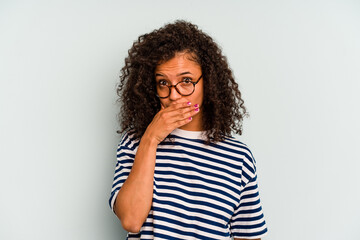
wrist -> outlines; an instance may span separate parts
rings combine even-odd
[[[150,145],[151,146],[158,147],[156,146],[160,143],[159,142],[156,138],[157,137],[153,137],[145,132],[141,139],[142,142],[146,143],[146,145]]]

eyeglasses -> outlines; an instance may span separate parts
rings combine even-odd
[[[170,96],[171,92],[171,88],[174,87],[179,94],[183,96],[188,96],[192,94],[195,90],[195,85],[199,82],[202,77],[202,74],[196,82],[192,82],[189,78],[185,78],[181,81],[174,85],[168,84],[168,82],[164,80],[160,80],[156,85],[157,85],[157,97],[162,98],[166,98]]]

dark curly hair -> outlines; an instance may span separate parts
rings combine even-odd
[[[121,70],[120,81],[118,85],[117,92],[118,97],[117,102],[121,104],[118,119],[122,128],[116,132],[122,134],[125,130],[134,132],[134,137],[140,139],[153,118],[161,108],[160,102],[156,94],[155,76],[154,75],[155,69],[158,64],[169,60],[174,57],[176,53],[183,52],[187,52],[194,56],[194,61],[198,63],[201,67],[204,81],[204,94],[202,106],[203,108],[203,127],[206,132],[206,142],[209,144],[224,140],[225,136],[231,136],[232,131],[238,134],[242,135],[242,122],[244,117],[248,115],[240,92],[231,70],[228,65],[226,57],[222,55],[221,49],[213,40],[210,36],[203,32],[194,24],[182,20],[178,20],[173,23],[167,24],[161,28],[150,33],[139,36],[137,41],[134,42],[125,59],[125,65]]]

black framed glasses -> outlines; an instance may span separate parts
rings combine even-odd
[[[166,98],[170,96],[171,92],[171,88],[174,87],[179,94],[183,96],[188,96],[192,94],[195,90],[195,85],[199,82],[202,77],[202,75],[201,75],[196,82],[194,82],[188,79],[184,79],[181,81],[174,85],[168,84],[168,82],[164,80],[161,80],[156,83],[157,91],[157,97],[162,98]]]

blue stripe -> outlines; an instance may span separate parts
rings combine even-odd
[[[190,224],[186,223],[176,220],[161,216],[155,216],[154,219],[181,226],[185,228],[194,228],[198,230],[202,231],[216,235],[222,236],[223,237],[230,236],[230,234],[225,234],[222,232],[216,231],[212,229],[207,228],[193,224]],[[199,234],[199,235],[190,232],[184,231],[183,231],[173,228],[161,225],[157,225],[157,228],[161,228],[168,231],[177,233],[183,235],[197,237],[197,238],[204,239],[205,236]],[[206,237],[206,239],[211,239],[207,237]]]
[[[250,156],[243,151],[239,151],[235,149],[231,149],[221,145],[211,145],[211,147],[223,150],[230,153],[232,156],[234,153],[237,154],[244,156],[251,161],[252,158],[254,157]],[[251,152],[248,147],[244,144],[240,142],[233,138],[234,139],[226,139],[229,141],[223,141],[222,143],[238,148],[248,151],[250,154]],[[204,143],[204,141],[202,140],[198,140],[186,138],[175,135],[170,135],[173,136],[176,140],[176,138],[199,143]],[[204,152],[214,152],[207,149],[196,147],[192,145],[189,146],[193,146],[195,148]],[[164,142],[164,145],[173,145],[173,143]],[[176,145],[180,145],[184,143],[178,142],[176,142]],[[240,143],[244,145],[245,146],[242,146],[238,144],[233,144],[236,143]],[[229,142],[231,141],[235,143],[233,143]],[[216,152],[215,154],[217,155],[218,153]]]
[[[226,155],[226,157],[232,159],[232,155],[237,154],[243,156],[248,159],[248,161],[255,163],[255,159],[253,156],[252,152],[250,150],[246,145],[232,137],[231,138],[227,138],[228,141],[223,141],[222,143],[247,151],[252,155],[250,156],[243,151],[239,151],[235,149],[231,149],[221,145],[212,145],[212,147],[223,150],[224,151],[229,152],[230,156]],[[204,143],[204,141],[202,140],[198,140],[190,139],[174,135],[172,136],[176,136],[173,138],[177,138],[186,140],[200,143]],[[210,153],[211,152],[216,155],[220,154],[216,152],[215,152],[200,148],[201,151]],[[249,170],[252,168],[248,164],[244,163]],[[256,167],[254,163],[253,169],[256,170]],[[176,144],[180,145],[183,143],[178,143]],[[245,146],[243,146],[239,145],[239,143],[243,145]],[[192,146],[191,144],[189,148],[193,147]]]
[[[250,214],[254,214],[262,211],[262,209],[260,205],[258,208],[251,209],[245,210],[240,210],[237,215]]]
[[[248,225],[237,225],[232,227],[232,229],[251,229],[263,227],[265,225],[265,221],[262,222],[258,224]]]
[[[162,175],[173,175],[181,177],[185,179],[192,179],[204,181],[204,182],[220,186],[228,189],[233,192],[236,195],[240,193],[240,190],[232,187],[223,183],[201,177],[192,175],[188,175],[173,171],[164,171],[155,169],[155,174]]]
[[[117,191],[121,188],[117,188],[115,189],[113,190],[115,191],[112,191],[111,195],[108,202],[111,209],[112,209],[112,207],[111,203],[113,199],[116,192]]]
[[[256,232],[239,233],[234,233],[233,236],[237,238],[248,237],[254,237],[262,235],[266,233],[267,232],[267,228],[264,229],[264,230]]]
[[[255,192],[255,193],[244,195],[242,195],[241,199],[244,200],[242,199],[247,199],[257,197],[259,196],[258,192]]]
[[[175,202],[162,200],[159,200],[155,198],[154,197],[153,202],[161,204],[165,204],[169,205],[186,210],[186,211],[199,213],[223,220],[229,220],[223,216],[213,212],[202,209],[195,208],[193,207],[188,207],[181,204]]]
[[[161,229],[184,236],[190,236],[196,239],[200,239],[215,240],[219,240],[217,239],[207,237],[209,236],[204,236],[199,234],[195,232],[188,232],[182,231],[178,229],[162,225],[156,225],[156,228]],[[154,236],[157,237],[161,237],[167,239],[177,239],[179,238],[170,237],[170,236],[158,233],[155,233]],[[183,238],[182,238],[178,240],[183,240]],[[184,225],[184,223],[181,224]]]
[[[179,213],[179,212],[164,208],[158,207],[153,207],[153,209],[154,211],[163,212],[170,215],[176,216],[180,216],[192,221],[197,221],[208,224],[213,226],[220,227],[224,227],[224,225],[218,222],[203,218],[202,217],[187,215],[183,213]]]
[[[127,239],[131,237],[132,238],[140,238],[141,236],[141,234],[139,233],[128,233],[128,235]]]
[[[210,176],[224,180],[230,182],[235,185],[238,185],[238,182],[228,177],[223,176],[225,175],[220,175],[217,173],[212,172],[208,171],[202,170],[201,169],[189,166],[182,166],[175,163],[178,162],[184,162],[184,159],[179,158],[175,157],[163,157],[157,159],[165,159],[174,160],[174,164],[170,163],[161,163],[157,162],[156,165],[158,167],[170,167],[188,171],[192,171],[203,174],[204,175]],[[216,168],[218,167],[213,167],[213,169],[219,171],[217,172],[221,172],[217,169]],[[203,164],[200,163],[196,165],[202,166]],[[209,168],[211,168],[211,165],[208,165]],[[189,162],[195,162],[190,160],[189,160]]]
[[[264,215],[263,217],[263,214],[260,215],[252,217],[245,217],[241,218],[240,216],[240,218],[236,218],[236,221],[239,222],[247,222],[256,221],[262,219],[263,219]]]
[[[170,186],[161,185],[156,187],[158,188],[156,189],[167,189],[177,191],[181,193],[187,194],[187,195],[195,197],[201,197],[210,199],[215,200],[226,205],[234,206],[232,205],[235,205],[223,199],[213,195],[206,194],[206,193],[191,191],[187,191],[187,190],[176,187]]]
[[[122,158],[120,157],[126,156],[133,160],[134,160],[135,156],[136,155],[129,153],[125,152],[121,152],[120,150],[120,152],[117,156],[117,158]]]
[[[166,239],[177,240],[183,240],[182,238],[178,238],[171,236],[171,237],[167,235],[156,232],[153,234],[155,236],[153,237]],[[163,227],[157,227],[160,229]]]
[[[215,204],[203,201],[197,200],[188,199],[188,198],[175,194],[165,193],[157,192],[157,195],[163,197],[174,198],[178,200],[181,200],[187,203],[196,204],[194,205],[206,206],[222,211],[227,213],[231,215],[233,212],[228,209],[218,205],[215,205]]]
[[[249,182],[252,178],[252,177],[248,175],[245,171],[242,172],[243,178],[244,176],[247,180],[248,179]],[[242,186],[244,187],[247,183],[248,182],[243,182]]]
[[[119,180],[115,182],[114,183],[112,186],[112,188],[120,184],[121,186],[125,181],[127,179],[123,179]]]
[[[234,175],[234,171],[231,171],[225,168],[224,168],[226,166],[233,169],[237,169],[242,170],[238,168],[240,167],[227,162],[206,156],[201,155],[193,153],[188,150],[170,149],[159,149],[156,151],[160,152],[169,153],[173,154],[178,152],[179,156],[188,155],[189,157],[188,157],[184,159],[184,157],[179,157],[167,156],[159,155],[158,154],[157,159],[168,159],[175,160],[183,162],[186,159],[187,161],[199,166],[201,166],[218,170],[218,171],[222,171],[231,175]],[[197,161],[190,158],[192,156],[198,157]],[[218,164],[225,166],[224,167],[214,166],[213,164]],[[213,163],[212,165],[208,163],[207,162]],[[201,160],[208,160],[205,162]],[[239,177],[241,176],[237,176],[235,177]]]
[[[157,187],[156,181],[165,181],[171,183],[175,183],[180,184],[187,187],[196,188],[200,188],[223,195],[232,199],[235,201],[239,201],[239,195],[233,195],[220,189],[218,189],[204,185],[194,183],[190,182],[190,183],[185,182],[175,179],[170,179],[158,177],[155,177],[155,184]]]
[[[208,154],[212,154],[212,155],[221,157],[226,159],[230,159],[234,161],[240,162],[240,158],[229,155],[222,153],[217,152],[207,149],[202,148],[197,146],[191,145],[184,143],[180,142],[176,144],[185,148],[184,150],[174,149],[169,149],[159,148],[158,151],[160,152],[181,153],[185,153],[189,155],[197,158],[204,159],[215,162],[220,163],[229,167],[236,169],[240,166],[232,164],[228,162],[219,160],[219,159],[210,158],[210,157],[199,154],[197,154],[191,151],[191,150],[195,150],[207,153]],[[170,145],[171,143],[166,142],[161,144],[162,145]]]
[[[248,202],[244,202],[239,205],[239,207],[253,206],[259,204],[260,202],[260,201],[258,198],[256,201]]]
[[[200,139],[190,139],[180,135],[169,135],[169,137],[174,138],[175,142],[163,141],[157,149],[154,179],[153,204],[152,209],[142,227],[152,227],[155,231],[149,230],[128,234],[128,239],[139,239],[147,236],[151,238],[156,237],[166,239],[181,240],[186,237],[212,240],[205,233],[210,233],[214,235],[214,240],[223,239],[231,235],[237,238],[256,238],[267,232],[266,226],[259,197],[256,172],[255,159],[247,146],[233,137],[227,137],[219,144],[204,145],[205,141]],[[125,132],[117,147],[117,157],[111,194],[109,200],[110,208],[116,194],[120,190],[131,170],[140,141],[134,138],[133,133]],[[159,234],[156,229],[172,232],[184,237],[173,238],[166,234]],[[264,230],[252,233],[252,229],[264,227]],[[156,224],[156,220],[160,220],[167,224]],[[242,207],[249,208],[259,206],[254,209],[243,210]],[[239,231],[250,230],[246,233],[235,233]],[[211,227],[216,227],[223,230],[215,230]],[[176,183],[176,186],[171,186],[171,183]],[[204,210],[204,207],[209,207],[209,210]],[[187,219],[188,223],[180,220]],[[172,206],[177,209],[168,209]],[[185,142],[179,142],[182,138]],[[161,160],[169,160],[165,163]],[[198,234],[202,230],[204,234]],[[180,171],[187,171],[185,174]],[[169,224],[174,224],[170,228]]]

